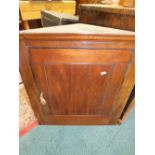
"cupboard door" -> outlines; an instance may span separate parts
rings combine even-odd
[[[125,52],[113,50],[115,51],[97,50],[99,51],[87,50],[77,50],[73,49],[65,50],[31,49],[29,52],[29,57],[32,71],[36,85],[39,91],[41,97],[45,99],[46,103],[41,105],[44,114],[47,120],[50,122],[50,119],[55,120],[55,124],[61,123],[61,120],[65,120],[69,119],[67,123],[74,120],[76,125],[78,120],[79,122],[81,118],[85,120],[85,123],[90,121],[90,125],[93,119],[104,121],[104,117],[109,121],[115,116],[111,116],[115,99],[124,78],[125,70],[131,55],[129,50],[124,53]]]
[[[42,91],[47,101],[48,107],[51,115],[97,115],[101,114],[104,110],[104,100],[106,96],[106,92],[107,88],[111,75],[113,67],[112,65],[94,64],[45,64],[40,66],[39,64],[33,64],[33,69],[37,83],[37,84],[41,93]],[[40,74],[42,71],[43,75]]]

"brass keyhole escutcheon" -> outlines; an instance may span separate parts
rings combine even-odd
[[[44,97],[43,96],[43,92],[41,92],[40,95],[40,101],[42,105],[46,105],[46,101]]]

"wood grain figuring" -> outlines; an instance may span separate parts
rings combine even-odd
[[[126,96],[128,96],[129,97],[134,87],[135,83],[135,57],[133,52],[133,55],[129,64],[128,65],[128,69],[127,67],[125,78],[122,84],[122,86],[115,102],[116,102],[114,108],[113,106],[112,115],[113,115],[117,118],[116,119],[120,118],[120,113],[122,113],[124,108],[127,103],[128,99]]]
[[[31,102],[33,110],[39,121],[39,124],[68,125],[104,125],[117,124],[127,100],[133,87],[134,83],[134,35],[128,35],[123,36],[117,35],[107,35],[83,34],[43,34],[30,34],[22,33],[20,36],[20,72]],[[47,104],[42,105],[40,98],[41,93]]]
[[[104,102],[104,93],[106,90],[106,86],[110,77],[110,72],[112,68],[110,65],[106,65],[98,64],[100,65],[84,64],[49,64],[44,66],[46,74],[48,85],[48,89],[49,93],[48,94],[50,99],[49,104],[51,108],[51,113],[55,115],[78,115],[78,114],[82,115],[97,114],[101,114],[100,110],[104,107],[98,103]],[[107,75],[100,75],[101,71],[106,71]],[[81,88],[81,86],[85,86],[84,85],[86,86]]]
[[[32,66],[31,64],[32,72],[33,76],[37,84],[36,86],[40,93],[41,93],[42,90],[44,97],[47,102],[49,102],[48,91],[48,86],[47,84],[49,83],[46,83],[46,77],[44,76],[45,74],[44,68],[43,64],[33,64]],[[42,107],[43,109],[44,115],[45,115],[50,113],[50,109],[48,104],[47,104]],[[33,71],[37,71],[38,72],[33,72]]]
[[[116,96],[117,98],[117,94],[119,91],[120,87],[122,84],[126,68],[126,64],[122,63],[115,65],[112,75],[111,80],[109,86],[108,92],[106,97],[105,100],[105,106],[106,108],[104,113],[111,116],[112,118],[116,116],[112,114],[111,115],[112,110],[115,105],[113,105],[115,101]]]
[[[32,73],[30,67],[30,66],[28,62],[27,56],[26,54],[25,43],[24,41],[20,41],[19,47],[20,53],[19,58],[20,66],[19,64],[20,68],[20,73],[24,83],[25,89],[26,89],[31,102],[31,105],[33,109],[34,113],[37,118],[39,123],[43,121],[43,117],[41,107],[39,106],[40,104],[40,102],[38,98],[38,91],[35,84]]]

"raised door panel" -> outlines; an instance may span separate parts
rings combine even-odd
[[[93,64],[45,64],[40,66],[40,64],[33,64],[33,72],[35,76],[36,81],[41,93],[43,91],[45,97],[47,101],[50,114],[55,115],[98,115],[103,113],[104,109],[104,99],[106,96],[106,92],[113,68],[113,65]]]
[[[69,121],[73,121],[76,116],[75,120],[84,116],[89,117],[84,119],[88,120],[92,118],[87,116],[94,116],[99,117],[104,116],[109,119],[112,119],[111,112],[113,108],[114,101],[124,78],[125,70],[130,59],[131,54],[129,50],[128,51],[110,50],[112,51],[100,50],[78,50],[74,49],[70,50],[66,50],[36,49],[31,49],[29,52],[29,56],[33,74],[35,81],[40,93],[43,92],[44,97],[48,103],[42,107],[44,113],[48,118],[53,120],[58,119],[61,115],[61,119],[69,119]],[[56,124],[58,123],[56,120]]]

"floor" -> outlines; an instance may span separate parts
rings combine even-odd
[[[24,86],[21,82],[21,84],[19,84],[19,132],[20,130],[19,135],[21,136],[23,135],[32,128],[37,125],[37,120],[35,116],[34,115],[32,108],[31,108],[29,99]]]
[[[134,155],[135,153],[135,110],[132,110],[128,117],[122,125],[118,126],[38,126],[33,129],[28,133],[22,137],[21,137],[19,141],[20,143],[19,147],[20,155]]]

